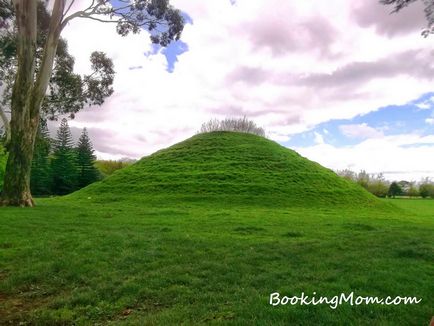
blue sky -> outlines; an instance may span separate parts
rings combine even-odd
[[[351,119],[347,119],[331,120],[327,122],[319,124],[310,130],[291,136],[290,140],[282,143],[287,147],[294,148],[312,146],[317,144],[319,134],[325,143],[338,147],[350,146],[358,144],[374,135],[377,130],[379,138],[381,135],[388,136],[407,134],[416,134],[420,136],[430,135],[434,134],[434,120],[429,120],[434,118],[434,105],[430,98],[434,98],[434,93],[427,93],[418,99],[404,105],[392,105],[378,108],[378,109],[367,114],[357,116]],[[365,127],[358,133],[345,132],[345,126],[353,129],[361,125]],[[405,145],[408,147],[412,145]]]
[[[178,56],[187,51],[188,51],[188,47],[187,43],[186,43],[181,40],[170,43],[166,48],[162,48],[161,46],[153,44],[151,50],[144,53],[145,56],[154,55],[160,52],[164,55],[167,61],[167,71],[171,73],[174,69]],[[186,12],[182,12],[182,15],[186,24],[193,24],[193,20]],[[111,0],[110,3],[114,6],[112,7],[124,6],[124,3],[116,0]]]
[[[155,55],[160,52],[164,55],[167,61],[167,72],[171,73],[174,71],[176,62],[178,61],[178,56],[179,56],[188,51],[188,44],[180,40],[170,43],[167,47],[163,48],[158,45],[152,45],[152,50],[144,55],[146,56]],[[193,25],[193,21],[191,17],[187,13],[183,12],[182,15],[186,24]]]

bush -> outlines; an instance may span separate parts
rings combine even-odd
[[[0,191],[2,190],[3,184],[4,175],[6,167],[7,160],[8,156],[7,153],[4,148],[3,145],[0,144]]]
[[[434,184],[433,184],[430,182],[425,182],[420,184],[419,189],[420,196],[423,198],[425,198],[429,197],[434,198]]]
[[[132,164],[136,161],[132,160],[117,160],[119,161],[111,160],[97,160],[99,161],[95,161],[94,166],[98,169],[102,176],[102,177],[106,177],[112,174],[116,171]]]
[[[253,121],[249,120],[245,117],[241,118],[228,118],[221,120],[213,119],[203,124],[202,125],[199,133],[205,133],[217,131],[223,131],[240,132],[254,134],[265,138],[265,132],[263,128],[257,126]]]
[[[368,174],[366,171],[362,170],[358,173],[356,173],[348,169],[343,170],[338,170],[336,173],[340,176],[346,179],[354,182],[358,184],[364,188],[371,193],[378,197],[386,197],[388,193],[389,187],[389,183],[384,177],[382,173],[376,174]]]

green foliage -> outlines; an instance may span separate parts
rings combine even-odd
[[[388,185],[387,181],[381,176],[383,175],[380,175],[375,178],[371,178],[370,182],[368,183],[367,190],[376,196],[379,197],[383,198],[387,196],[389,188]]]
[[[7,159],[8,156],[6,151],[1,143],[0,144],[0,191],[1,191],[3,184],[4,175],[6,167]]]
[[[413,182],[411,182],[409,187],[407,191],[407,195],[410,197],[416,197],[420,195],[418,188],[417,188]]]
[[[357,177],[356,182],[363,187],[363,188],[368,189],[370,181],[370,176],[364,169],[357,174]]]
[[[99,178],[99,174],[97,169],[93,163],[96,158],[94,154],[94,150],[91,142],[88,135],[86,128],[84,128],[82,133],[79,139],[78,144],[76,149],[77,153],[78,182],[78,187],[81,188],[86,186],[98,180]]]
[[[432,182],[427,178],[426,178],[422,180],[420,185],[419,186],[419,191],[420,195],[422,198],[426,198],[429,197],[434,198],[434,183]]]
[[[383,174],[370,174],[363,170],[361,170],[358,174],[348,169],[337,171],[337,174],[346,179],[355,182],[377,197],[386,197],[388,193],[389,186],[389,182],[384,178]]]
[[[402,189],[398,182],[395,181],[391,183],[388,192],[388,196],[394,198],[395,196],[402,195],[403,193]]]
[[[62,119],[60,127],[57,133],[57,137],[54,143],[54,149],[51,164],[53,177],[52,182],[52,190],[54,194],[63,195],[67,194],[76,190],[78,185],[77,181],[78,173],[76,152],[74,149],[72,136],[66,119]]]
[[[30,180],[31,190],[32,194],[38,196],[43,195],[47,195],[51,194],[51,178],[52,178],[50,162],[49,158],[51,147],[51,142],[46,120],[41,119],[35,141],[34,155],[33,156],[31,174],[31,182]]]
[[[134,163],[136,161],[115,160],[96,160],[94,164],[99,171],[102,176],[105,177],[109,176],[115,172],[116,171],[124,168]]]
[[[357,185],[341,178],[331,171],[270,140],[252,134],[231,132],[211,132],[197,135],[187,140],[143,158],[132,166],[123,169],[109,177],[86,188],[72,195],[74,198],[101,197],[112,195],[122,198],[129,198],[134,195],[147,200],[159,198],[187,198],[193,201],[207,200],[216,201],[224,200],[237,202],[254,203],[258,197],[268,197],[270,205],[288,205],[309,206],[313,204],[320,206],[341,205],[360,203],[367,205],[375,205],[379,203],[376,198]]]
[[[112,86],[115,74],[112,61],[104,53],[96,51],[91,54],[90,58],[92,73],[82,76],[74,73],[74,67],[75,59],[70,55],[67,43],[65,39],[60,38],[56,53],[56,57],[46,95],[41,108],[44,118],[56,119],[60,114],[68,114],[71,118],[86,105],[101,105],[107,97],[113,93]],[[0,82],[5,86],[0,89],[0,104],[6,107],[10,107],[12,89],[17,69],[17,49],[15,15],[14,9],[10,2],[2,0],[0,4],[4,8],[0,9],[0,28],[5,27],[0,35],[0,77]],[[36,70],[37,72],[42,59],[43,51],[49,30],[51,16],[44,1],[38,1],[37,14]]]
[[[117,15],[117,22],[116,30],[120,35],[125,36],[131,33],[138,33],[144,28],[148,30],[151,40],[154,44],[158,44],[162,46],[167,46],[171,42],[175,40],[179,40],[184,27],[184,20],[180,11],[169,4],[169,0],[138,1],[128,6],[123,3],[117,7],[111,4],[109,0],[103,0],[99,2],[105,5],[108,4],[105,8],[100,8],[99,13],[111,16]]]
[[[428,25],[421,33],[424,37],[428,37],[429,35],[434,33],[434,0],[424,0],[423,2],[425,7],[424,12]],[[393,5],[393,13],[399,12],[401,10],[414,3],[420,1],[414,0],[380,0],[380,4],[381,3],[385,5]]]

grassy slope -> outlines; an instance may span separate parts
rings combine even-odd
[[[120,193],[112,194],[106,183],[92,186],[68,198],[39,200],[36,209],[0,208],[0,323],[24,321],[42,324],[59,323],[173,324],[199,324],[213,321],[237,324],[331,324],[426,325],[433,314],[434,272],[433,260],[434,201],[395,200],[401,209],[389,209],[387,203],[373,208],[371,199],[368,195],[364,205],[353,204],[345,191],[339,205],[312,205],[310,201],[291,198],[292,192],[281,194],[281,205],[275,205],[267,192],[260,193],[259,181],[268,182],[258,173],[253,187],[246,187],[244,183],[232,182],[223,189],[238,187],[247,191],[247,195],[227,203],[218,186],[210,185],[200,201],[187,200],[179,189],[191,189],[183,184],[173,188],[166,184],[172,200],[166,201],[145,187],[141,188],[142,200],[120,200]],[[276,291],[291,295],[303,292],[332,296],[342,292],[373,296],[416,296],[424,299],[419,305],[338,307],[335,311],[325,306],[294,306],[272,307],[268,304],[269,294]],[[171,166],[148,163],[160,155],[169,155],[172,150],[165,150],[140,162],[168,181]],[[130,168],[136,178],[117,172],[115,177],[136,184],[121,190],[130,195],[134,194],[144,179],[138,169]],[[190,175],[191,184],[196,189],[208,185]],[[320,175],[333,183],[334,175],[320,168]],[[329,204],[328,194],[316,192],[314,197]],[[272,146],[279,150],[273,143],[263,140],[263,151]],[[288,152],[295,165],[300,164],[298,155]],[[318,165],[303,161],[306,169],[317,169]],[[307,200],[309,193],[294,187]],[[173,171],[180,168],[179,156],[175,156],[176,166]],[[174,147],[180,151],[187,150],[182,143]],[[185,163],[193,167],[194,158],[189,157]],[[221,155],[215,149],[208,155]]]
[[[196,201],[229,199],[236,202],[255,203],[260,196],[262,203],[267,199],[274,204],[278,203],[302,206],[311,205],[345,205],[358,203],[366,205],[378,205],[378,200],[359,186],[339,177],[333,172],[272,141],[250,134],[222,132],[215,132],[196,136],[144,158],[132,166],[119,171],[103,181],[92,185],[72,195],[72,199],[90,197],[117,200],[139,195],[141,200],[154,200],[161,196],[165,201],[169,198],[179,199],[181,197]]]

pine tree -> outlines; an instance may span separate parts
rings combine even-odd
[[[31,192],[35,195],[47,195],[51,193],[51,169],[49,160],[49,156],[51,149],[51,142],[46,120],[41,119],[35,141],[34,150],[34,154],[32,162],[31,177],[30,185],[31,187]]]
[[[99,178],[99,174],[97,169],[93,164],[96,158],[94,154],[94,150],[91,142],[88,135],[86,128],[84,128],[82,133],[79,139],[77,149],[78,179],[78,186],[81,188],[86,186],[98,180]]]
[[[61,124],[57,132],[57,136],[54,145],[53,157],[51,167],[52,165],[52,187],[53,193],[60,195],[65,195],[77,189],[77,179],[78,175],[76,154],[73,146],[73,142],[71,132],[66,119],[62,119]]]

